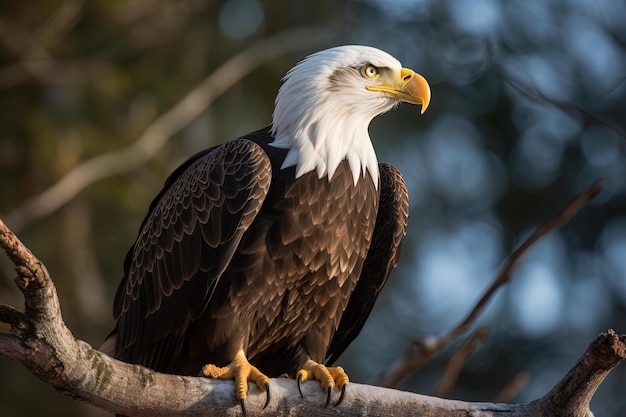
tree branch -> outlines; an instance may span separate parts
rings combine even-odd
[[[50,43],[60,40],[78,20],[82,14],[82,2],[66,2],[48,25],[42,29],[42,33],[38,36],[21,29],[11,22],[0,18],[0,43],[18,57],[18,62],[0,68],[0,89],[10,88],[33,78],[42,83],[56,85],[73,85],[85,83],[91,75],[102,71],[104,63],[93,60],[55,60],[39,41],[43,39]]]
[[[522,257],[529,248],[549,232],[566,224],[583,208],[585,204],[599,193],[602,189],[603,185],[601,181],[597,181],[577,196],[560,212],[541,226],[510,256],[498,275],[464,320],[445,334],[438,338],[430,336],[417,341],[412,344],[402,357],[395,362],[377,378],[376,385],[387,387],[392,387],[409,374],[419,368],[438,352],[442,350],[468,330],[485,308],[498,289],[510,281],[512,272]]]
[[[615,123],[607,121],[585,109],[571,102],[564,102],[551,98],[537,88],[525,85],[521,80],[511,76],[501,65],[491,63],[488,68],[505,82],[525,95],[540,102],[547,103],[557,108],[567,114],[575,117],[579,117],[588,125],[596,125],[603,126],[613,131],[623,139],[626,139],[626,132]],[[623,77],[611,90],[615,90],[626,81],[626,77]]]
[[[15,266],[18,276],[15,281],[25,297],[25,312],[6,306],[0,307],[0,321],[10,323],[12,335],[0,334],[0,354],[22,363],[29,371],[64,394],[112,412],[135,416],[239,416],[241,411],[234,397],[233,382],[162,374],[137,365],[131,365],[113,359],[74,337],[63,321],[56,290],[45,267],[0,219],[0,245]],[[592,417],[588,402],[606,375],[626,357],[626,335],[618,336],[611,330],[594,341],[571,371],[543,398],[526,405],[511,405],[454,401],[383,388],[351,383],[340,410],[323,407],[325,394],[315,382],[303,384],[304,399],[299,397],[295,381],[288,379],[273,379],[271,383],[273,400],[264,412],[277,416],[289,415],[336,416],[339,410],[345,415],[360,416],[378,415],[459,417],[472,415],[517,417],[566,415]],[[247,408],[250,415],[260,414],[266,396],[252,386]]]
[[[530,378],[530,373],[527,371],[521,371],[517,374],[516,374],[512,380],[502,388],[500,392],[492,399],[493,402],[498,403],[506,402],[517,395],[521,390],[521,389],[527,385]]]
[[[454,353],[450,359],[443,375],[435,391],[434,395],[443,398],[448,398],[457,381],[463,367],[469,357],[487,337],[489,333],[489,330],[485,325],[473,333],[463,345]]]

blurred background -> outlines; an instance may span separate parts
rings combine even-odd
[[[339,361],[356,382],[371,383],[418,338],[445,333],[468,313],[509,255],[528,235],[596,179],[604,179],[605,189],[565,227],[546,236],[528,252],[514,274],[512,283],[499,291],[475,326],[487,325],[491,333],[467,362],[449,397],[490,402],[520,372],[529,380],[508,402],[528,402],[545,394],[570,368],[596,336],[610,328],[626,332],[626,2],[610,0],[536,0],[531,2],[496,0],[302,0],[291,2],[244,0],[136,0],[130,1],[36,0],[0,3],[0,215],[49,269],[58,289],[66,322],[76,336],[97,347],[112,327],[111,307],[124,259],[150,202],[171,170],[196,151],[263,127],[270,122],[275,95],[285,72],[309,53],[335,45],[355,43],[381,47],[430,80],[433,98],[429,110],[421,117],[418,107],[406,105],[373,121],[370,130],[380,160],[394,164],[404,173],[411,198],[410,225],[399,268],[395,271],[361,335]],[[60,395],[16,363],[0,357],[0,416],[105,416],[109,414]],[[613,370],[594,398],[591,409],[599,416],[626,416],[626,365]],[[434,393],[449,358],[463,338],[406,379],[397,387],[425,394]],[[0,255],[0,302],[21,307],[24,301],[13,282],[15,274],[6,257]],[[194,109],[176,107],[187,94],[202,87],[203,100],[193,102]],[[87,170],[52,189],[65,175],[92,158]],[[220,72],[214,72],[236,55],[242,58]]]

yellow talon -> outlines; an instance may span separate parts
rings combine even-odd
[[[343,368],[340,366],[336,366],[338,367],[334,367],[326,368],[332,377],[334,381],[337,388],[341,389],[349,383],[349,379]]]
[[[300,388],[300,384],[308,380],[316,380],[320,382],[322,388],[327,394],[326,406],[329,404],[332,390],[335,386],[341,390],[341,396],[335,405],[338,405],[343,400],[346,386],[349,382],[349,379],[343,368],[339,366],[335,367],[327,367],[311,360],[308,360],[301,369],[297,372],[296,376],[300,393],[302,397],[302,392]]]
[[[201,371],[202,376],[209,378],[224,380],[234,380],[235,384],[237,398],[240,402],[245,416],[245,411],[244,402],[247,398],[248,388],[248,381],[254,381],[259,389],[263,392],[267,391],[267,399],[264,408],[268,405],[270,398],[269,385],[270,379],[255,367],[249,363],[243,351],[239,350],[230,364],[224,367],[219,367],[212,364],[204,365]]]

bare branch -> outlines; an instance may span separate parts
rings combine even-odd
[[[436,353],[448,346],[454,340],[467,331],[487,306],[489,302],[498,289],[509,282],[511,278],[511,273],[527,250],[540,239],[551,231],[568,223],[572,217],[580,211],[584,205],[601,191],[603,182],[599,181],[593,184],[576,197],[559,213],[540,227],[510,256],[498,275],[463,321],[439,338],[428,337],[423,341],[417,341],[412,344],[402,357],[395,362],[377,378],[376,386],[392,387],[409,374],[423,365]]]
[[[5,356],[9,358],[15,360],[25,357],[29,352],[24,348],[20,339],[14,336],[6,334],[0,334],[0,355]]]
[[[611,370],[626,357],[626,335],[617,335],[612,329],[601,335],[592,343],[577,363],[546,396],[546,400],[543,405],[544,409],[560,410],[562,415],[579,416],[579,411],[584,404],[588,404],[596,390]]]
[[[530,378],[530,373],[527,371],[521,371],[504,387],[492,401],[495,403],[502,403],[508,401],[514,397],[527,385]]]
[[[85,12],[84,7],[85,0],[68,0],[63,2],[48,20],[38,31],[38,38],[44,42],[48,48],[53,45],[59,44],[83,18]]]
[[[598,116],[585,109],[570,102],[565,102],[559,101],[548,96],[538,89],[526,86],[518,79],[513,78],[500,66],[493,63],[489,65],[490,70],[496,74],[508,84],[525,95],[541,102],[547,103],[559,109],[569,115],[580,117],[584,120],[586,124],[603,126],[613,131],[623,139],[626,139],[626,132],[617,125],[602,119]],[[624,76],[614,88],[615,89],[626,81]]]
[[[449,397],[450,394],[457,381],[463,367],[469,357],[487,337],[489,333],[489,330],[485,325],[473,333],[463,345],[453,354],[439,383],[434,395],[438,397],[445,398]]]
[[[81,84],[87,81],[88,75],[100,71],[105,64],[87,60],[55,60],[48,52],[31,34],[19,28],[7,20],[0,19],[0,42],[9,50],[19,57],[18,62],[8,65],[0,70],[0,88],[7,88],[12,87],[29,79],[33,78],[47,84],[66,85],[72,85]],[[62,20],[52,24],[48,31],[43,33],[47,35],[54,35],[50,30],[65,30],[73,21]],[[80,9],[72,12],[71,7],[67,8],[74,19],[80,16]],[[66,14],[68,10],[62,8],[61,13]],[[60,32],[58,36],[65,36]]]
[[[80,314],[87,323],[110,326],[110,302],[106,297],[105,280],[101,273],[98,262],[94,239],[98,235],[92,228],[93,222],[91,208],[85,198],[78,198],[68,205],[61,215],[64,228],[62,258],[67,260],[67,264],[73,273],[69,275],[72,279],[71,285],[74,290],[74,300]]]
[[[109,411],[134,416],[240,416],[239,404],[235,401],[232,382],[209,380],[202,378],[161,374],[139,366],[127,364],[113,359],[74,337],[63,321],[56,290],[44,266],[0,220],[0,247],[8,254],[18,273],[17,283],[25,298],[26,310],[23,314],[12,308],[2,308],[2,319],[11,323],[12,335],[0,334],[0,354],[22,363],[29,371],[61,392]],[[271,380],[273,400],[264,413],[280,416],[295,415],[336,416],[338,412],[348,416],[369,416],[373,415],[463,417],[474,415],[485,417],[552,417],[558,415],[592,417],[588,402],[606,375],[626,357],[626,335],[618,336],[612,330],[595,340],[571,371],[544,398],[525,405],[511,405],[454,401],[382,388],[352,383],[340,409],[323,407],[325,395],[317,383],[308,383],[303,386],[304,399],[300,398],[295,380],[275,379]],[[247,409],[249,415],[259,415],[266,397],[252,386]]]
[[[18,231],[30,222],[50,214],[64,205],[88,186],[99,180],[131,171],[142,165],[156,154],[172,136],[185,127],[199,115],[218,97],[247,75],[263,64],[270,61],[280,55],[327,42],[333,34],[326,30],[322,30],[316,26],[302,29],[294,29],[260,40],[226,62],[206,78],[170,109],[155,119],[132,145],[124,149],[95,157],[85,161],[70,171],[61,179],[45,191],[31,198],[7,216],[7,222],[13,229]]]
[[[26,323],[26,317],[24,313],[8,305],[0,305],[0,322],[9,324],[12,326],[20,326],[21,324]]]

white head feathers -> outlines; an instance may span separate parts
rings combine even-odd
[[[289,71],[285,77],[276,99],[273,121],[274,147],[290,149],[282,167],[296,166],[296,178],[315,169],[319,178],[326,176],[331,179],[342,160],[348,159],[355,185],[368,170],[376,186],[378,183],[378,162],[368,132],[369,124],[374,117],[389,110],[398,104],[399,100],[365,89],[368,81],[362,70],[368,65],[399,72],[402,68],[400,62],[388,54],[375,48],[364,46],[341,46],[316,53],[309,56]]]

